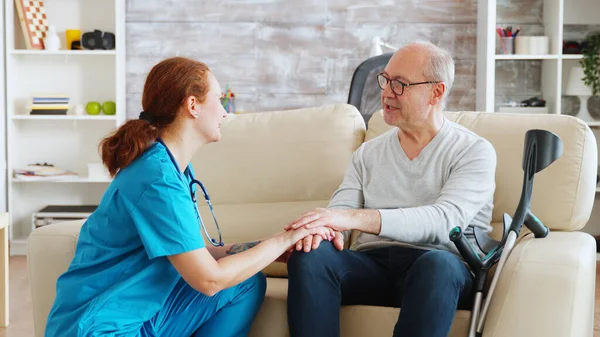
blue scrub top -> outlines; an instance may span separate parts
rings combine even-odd
[[[57,279],[56,297],[48,319],[45,336],[87,336],[105,334],[123,336],[137,336],[143,323],[151,319],[161,308],[181,277],[166,256],[205,247],[198,221],[198,214],[191,198],[189,185],[193,177],[191,165],[182,174],[167,149],[161,142],[156,142],[136,160],[118,173],[105,192],[97,209],[87,220],[81,230],[74,257],[67,271]]]

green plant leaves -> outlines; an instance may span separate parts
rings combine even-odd
[[[600,96],[600,33],[595,33],[588,36],[585,41],[587,44],[582,50],[583,57],[579,62],[584,71],[584,76],[583,80],[586,85],[590,87],[594,96]]]

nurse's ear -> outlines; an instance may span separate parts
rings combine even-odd
[[[201,113],[202,107],[202,106],[194,96],[189,96],[186,103],[186,111],[190,116],[194,118],[198,118],[200,113]]]

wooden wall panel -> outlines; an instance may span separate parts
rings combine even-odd
[[[228,84],[237,93],[237,107],[246,112],[298,108],[309,106],[346,102],[352,74],[358,65],[368,58],[372,37],[379,36],[398,47],[418,39],[428,40],[449,50],[456,60],[456,77],[448,105],[449,110],[475,110],[476,32],[477,0],[471,0],[259,0],[246,1],[230,0],[217,1],[197,0],[127,0],[127,95],[128,117],[135,118],[140,110],[140,100],[145,78],[151,67],[162,59],[173,56],[186,56],[205,62],[214,72],[223,88]],[[500,22],[520,22],[532,32],[541,30],[542,0],[524,0],[519,6],[509,5],[508,0],[500,0],[498,10]],[[504,97],[515,93],[536,93],[540,89],[519,81],[516,87],[500,87],[500,96]],[[511,80],[519,76],[504,63],[496,70],[500,82]],[[535,65],[521,71],[538,71]],[[531,80],[535,82],[535,75],[530,74]]]

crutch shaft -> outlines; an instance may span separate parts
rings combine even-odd
[[[487,295],[483,307],[483,309],[479,318],[479,321],[477,325],[477,332],[480,333],[482,332],[486,317],[494,291],[505,263],[510,253],[513,248],[516,241],[517,235],[514,231],[510,231],[509,233],[499,261],[498,266],[495,273],[493,278]]]

